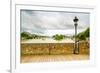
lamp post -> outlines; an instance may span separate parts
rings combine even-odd
[[[74,49],[73,53],[75,54],[79,54],[79,47],[78,49],[79,44],[77,44],[77,40],[78,42],[77,37],[77,29],[78,23],[77,23],[79,19],[75,16],[74,20],[73,18],[75,29],[75,40]]]

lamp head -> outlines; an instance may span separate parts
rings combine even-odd
[[[75,22],[78,22],[79,19],[75,16],[76,17],[72,20]]]

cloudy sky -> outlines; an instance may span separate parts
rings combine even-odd
[[[87,28],[89,27],[89,14],[87,13],[83,13],[67,12],[61,12],[45,11],[41,11],[25,10],[21,10],[21,32],[25,31],[27,32],[39,34],[46,35],[51,35],[49,36],[56,34],[66,34],[73,35],[74,33],[74,24],[73,19],[76,15],[77,16],[79,20],[78,23],[78,33],[83,31]]]

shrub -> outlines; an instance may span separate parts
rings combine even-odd
[[[33,38],[31,34],[27,32],[22,32],[21,34],[21,38],[26,39],[32,39]]]
[[[59,35],[57,34],[53,36],[54,39],[59,41],[64,39],[66,37],[63,35]]]

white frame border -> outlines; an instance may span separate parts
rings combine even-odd
[[[23,65],[19,65],[19,63],[20,61],[16,59],[19,59],[18,55],[19,51],[18,53],[14,52],[19,50],[17,49],[16,51],[16,42],[18,45],[18,41],[14,40],[17,39],[17,40],[20,39],[15,36],[16,34],[19,36],[21,36],[17,34],[19,33],[17,32],[21,32],[17,29],[19,29],[19,25],[16,24],[20,24],[19,23],[18,19],[20,15],[19,16],[18,12],[16,16],[16,11],[19,11],[20,10],[20,7],[19,8],[19,9],[15,7],[18,6],[23,6],[22,7],[23,9],[24,4],[15,4],[11,11],[11,38],[12,36],[11,41],[11,72],[13,73],[22,71],[26,70],[28,71],[32,71],[33,69],[37,71],[39,70],[43,70],[43,69],[45,70],[48,64],[49,67],[47,68],[50,69],[50,68],[53,69],[61,69],[65,68],[65,69],[69,67],[69,68],[72,67],[70,68],[75,67],[73,68],[77,67],[77,68],[81,67],[94,66],[95,64],[95,50],[93,49],[92,50],[90,54],[90,60],[88,61],[79,61],[75,62],[77,61],[73,62],[54,62],[46,63],[48,62],[44,63],[40,63],[36,64],[37,63],[27,65],[28,66],[30,67],[31,66],[31,69],[28,70],[27,67],[26,67],[25,66],[26,64],[22,66]],[[75,11],[79,12],[81,11],[79,10],[84,10],[80,12],[88,12],[90,13],[90,26],[91,32],[90,31],[91,36],[90,39],[90,43],[93,43],[91,44],[89,45],[93,48],[94,48],[95,48],[95,43],[95,39],[94,41],[95,37],[95,21],[94,23],[95,17],[95,11],[94,7],[89,7],[91,8],[87,7],[77,7],[77,5],[74,6],[72,5],[64,7],[66,6],[62,7],[64,6],[53,6],[33,5],[25,4],[26,7],[25,8],[26,10],[29,5],[30,8],[35,6],[36,7],[41,7],[39,8],[43,7],[45,9],[46,6],[47,10],[50,10],[50,7],[52,11],[52,8],[58,8],[59,11],[59,8],[64,9],[69,9],[68,11],[71,9],[75,9]],[[46,67],[43,67],[40,69],[40,66],[44,65],[42,66],[45,66],[46,64]],[[35,65],[34,66],[33,68],[33,66],[30,65]],[[22,67],[24,67],[26,68],[23,68],[22,70]],[[34,67],[36,67],[37,65],[37,68]],[[94,44],[93,46],[92,44]],[[85,10],[87,11],[84,11]],[[92,24],[94,25],[91,25]]]

